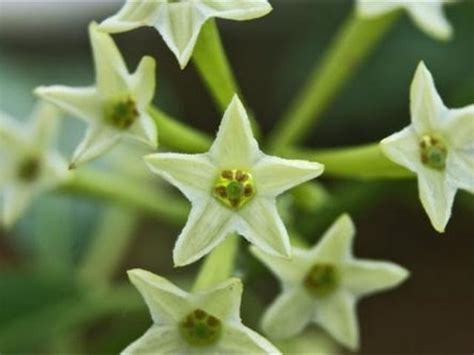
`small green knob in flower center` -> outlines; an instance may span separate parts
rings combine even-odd
[[[139,115],[135,102],[131,97],[127,97],[117,100],[112,100],[105,104],[104,110],[104,114],[105,122],[110,125],[117,129],[121,130],[125,130],[129,128],[137,119]]]
[[[220,320],[201,309],[196,309],[187,316],[185,318],[179,325],[180,332],[185,341],[190,345],[196,347],[204,347],[214,345],[219,339],[222,332],[222,324]]]
[[[31,182],[37,179],[40,173],[41,169],[41,164],[40,160],[36,157],[29,157],[22,160],[19,165],[17,169],[17,175],[20,180],[24,182]]]
[[[218,200],[230,208],[237,209],[241,207],[249,201],[255,194],[255,190],[253,178],[251,174],[241,170],[234,169],[232,170],[225,170],[221,172],[215,183],[213,194]]]
[[[324,297],[330,294],[338,288],[339,282],[339,276],[337,270],[333,265],[330,264],[316,263],[310,270],[305,277],[303,282],[306,289],[312,296],[317,297]]]
[[[441,138],[436,136],[426,135],[422,137],[422,138],[419,144],[421,153],[421,160],[424,165],[430,168],[443,171],[446,167],[447,153],[447,149],[445,144]]]

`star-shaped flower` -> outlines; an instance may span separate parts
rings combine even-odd
[[[455,195],[458,189],[463,189],[474,194],[474,104],[458,109],[449,109],[445,106],[436,90],[432,76],[422,61],[418,67],[411,86],[410,98],[411,104],[411,125],[381,141],[381,147],[385,154],[392,160],[417,174],[420,199],[435,229],[443,233],[450,217]]]
[[[266,155],[259,150],[258,143],[253,137],[248,117],[240,100],[235,96],[226,111],[214,143],[207,153],[190,155],[186,154],[164,153],[153,154],[146,157],[146,161],[152,171],[160,175],[181,190],[192,203],[192,209],[187,223],[178,238],[174,251],[174,261],[177,266],[182,266],[193,262],[209,252],[232,232],[238,232],[250,242],[269,253],[285,257],[290,257],[290,244],[286,229],[277,211],[275,201],[277,195],[295,186],[318,176],[324,171],[321,164],[304,161],[282,159]]]
[[[4,113],[0,112],[0,193],[4,201],[3,211],[0,222],[7,227],[11,227],[18,219],[37,195],[60,184],[67,176],[67,165],[57,152],[50,150],[50,145],[54,136],[58,115],[56,108],[43,103],[36,106],[27,124],[21,124]]]
[[[142,295],[150,311],[154,323],[148,331],[140,338],[127,347],[121,354],[203,354],[210,355],[245,354],[281,354],[278,350],[267,340],[241,323],[240,312],[242,285],[240,279],[230,279],[209,290],[193,293],[188,293],[180,289],[165,279],[144,270],[136,269],[128,272],[131,281]]]
[[[447,40],[451,38],[453,32],[452,27],[445,16],[442,8],[443,4],[456,2],[456,0],[372,0],[357,0],[357,10],[360,15],[368,18],[380,16],[398,9],[405,9],[416,24],[425,32],[429,35],[441,40]]]
[[[92,23],[89,28],[89,33],[93,51],[96,74],[96,86],[79,88],[74,88],[62,86],[40,87],[36,89],[35,93],[45,100],[55,104],[67,112],[84,120],[89,124],[85,137],[75,151],[72,158],[71,167],[95,158],[114,146],[124,136],[156,148],[157,144],[157,132],[153,119],[147,114],[147,109],[153,98],[155,87],[155,61],[150,57],[143,58],[134,74],[129,74],[125,63],[116,45],[108,34],[99,30],[97,24]]]
[[[356,259],[352,255],[352,241],[355,233],[353,223],[348,215],[342,215],[331,227],[316,246],[309,250],[293,248],[293,258],[289,260],[275,257],[262,252],[255,248],[251,248],[252,253],[268,267],[281,281],[283,291],[265,313],[262,322],[263,329],[271,338],[290,338],[300,333],[309,323],[316,323],[326,330],[338,341],[351,349],[356,349],[359,345],[359,333],[356,314],[356,303],[361,297],[397,286],[408,277],[408,271],[393,263]]]
[[[219,18],[242,21],[261,17],[273,10],[267,0],[150,0],[128,0],[122,9],[115,15],[102,22],[100,28],[111,33],[124,32],[144,26],[155,27],[171,50],[177,58],[181,68],[185,67],[189,61],[203,25],[209,18]]]

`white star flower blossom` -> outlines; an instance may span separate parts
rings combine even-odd
[[[101,29],[110,33],[117,33],[132,30],[144,26],[155,27],[162,37],[167,45],[177,58],[182,70],[189,61],[203,25],[211,18],[219,18],[242,21],[261,17],[269,13],[273,9],[267,0],[128,0],[117,14],[103,21],[100,25]]]
[[[408,271],[393,263],[359,259],[352,257],[352,243],[355,232],[353,223],[348,215],[342,215],[330,228],[314,248],[307,250],[293,247],[293,258],[289,260],[274,257],[252,247],[251,252],[268,267],[281,280],[282,292],[265,313],[262,322],[263,331],[272,339],[282,339],[291,338],[299,334],[311,323],[316,323],[328,332],[340,343],[353,350],[359,347],[359,332],[356,313],[356,303],[361,297],[395,287],[407,278]]]
[[[253,136],[247,114],[240,100],[235,96],[226,110],[215,140],[209,151],[202,154],[192,154],[160,153],[149,155],[145,159],[150,169],[181,190],[184,195],[192,202],[192,208],[188,220],[176,243],[173,254],[175,265],[181,266],[194,262],[209,252],[233,232],[239,233],[249,241],[269,253],[290,258],[290,245],[287,231],[277,211],[276,204],[276,196],[295,186],[318,176],[323,172],[323,166],[317,163],[295,160],[288,160],[266,155],[260,151],[258,144]]]
[[[440,40],[447,40],[452,37],[453,31],[451,24],[447,20],[443,11],[443,5],[456,2],[456,0],[357,0],[357,10],[360,16],[369,18],[381,16],[398,9],[405,9],[417,26],[421,28],[424,32],[433,37]]]
[[[153,98],[155,87],[155,60],[150,57],[144,57],[139,64],[135,74],[129,74],[125,63],[116,45],[108,34],[99,30],[97,24],[92,23],[89,28],[89,33],[93,51],[96,74],[96,86],[77,88],[61,86],[39,87],[35,91],[41,98],[56,105],[65,111],[85,121],[89,126],[84,138],[75,151],[70,166],[72,168],[89,160],[96,158],[111,148],[122,138],[129,138],[142,143],[152,148],[157,148],[157,131],[153,120],[146,111]]]
[[[21,216],[28,207],[33,199],[42,193],[57,186],[67,178],[67,164],[57,152],[52,150],[50,146],[55,135],[59,113],[55,107],[41,102],[35,108],[27,124],[22,124],[4,113],[0,112],[0,194],[3,200],[3,207],[0,222],[7,228],[11,227]]]
[[[143,270],[137,269],[128,272],[131,281],[139,291],[144,299],[149,309],[154,323],[145,334],[126,348],[121,354],[198,354],[215,355],[240,354],[282,354],[269,341],[242,324],[240,316],[240,310],[242,290],[242,282],[238,279],[230,279],[209,290],[192,293],[183,291],[164,278]]]
[[[431,74],[422,61],[418,67],[411,86],[410,98],[411,104],[411,125],[381,141],[381,147],[384,153],[392,160],[417,174],[420,200],[434,228],[439,232],[443,232],[450,218],[455,195],[458,189],[463,189],[474,194],[474,104],[458,109],[450,109],[445,106],[437,91]]]

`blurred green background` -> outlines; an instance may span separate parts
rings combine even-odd
[[[56,193],[40,198],[12,231],[0,231],[0,352],[56,352],[116,353],[146,330],[150,323],[148,312],[136,293],[126,281],[125,270],[140,267],[171,278],[187,288],[198,269],[198,265],[176,270],[172,268],[171,251],[179,228],[122,207],[81,197]],[[472,196],[459,192],[446,234],[440,236],[432,229],[418,199],[415,181],[372,181],[366,182],[331,180],[322,177],[331,195],[330,203],[304,215],[290,195],[283,201],[301,217],[287,223],[311,242],[316,241],[327,226],[343,211],[351,212],[358,229],[354,253],[360,257],[395,261],[412,271],[412,277],[399,289],[364,300],[359,305],[362,353],[415,353],[438,354],[472,353],[474,344],[474,202]],[[468,0],[445,9],[455,29],[455,38],[447,43],[436,42],[418,30],[405,14],[401,18],[339,96],[306,142],[307,147],[332,147],[374,142],[409,124],[408,90],[416,65],[423,59],[434,75],[440,94],[450,108],[474,103],[474,1]],[[247,101],[266,132],[271,129],[352,9],[352,1],[307,0],[272,2],[275,11],[262,19],[243,23],[218,21],[227,52]],[[90,85],[95,80],[87,33],[87,24],[92,20],[99,21],[121,6],[115,2],[36,2],[19,4],[0,1],[0,109],[20,119],[26,118],[34,102],[31,92],[37,85],[62,84],[73,86]],[[221,117],[191,64],[181,72],[176,61],[154,29],[143,28],[114,37],[132,69],[143,55],[151,55],[158,60],[157,106],[212,135],[216,130]],[[113,273],[113,283],[120,286],[115,298],[104,297],[100,288],[91,292],[76,277],[89,247],[97,233],[109,233],[128,246]],[[266,270],[248,255],[242,241],[237,273],[245,280],[243,318],[250,327],[258,328],[258,316],[279,290],[277,283]],[[83,125],[76,120],[66,119],[59,140],[61,148],[67,157],[82,135]],[[137,169],[130,158],[140,159],[139,153],[124,159],[120,149],[92,165],[101,168],[113,161],[115,169],[126,171]],[[318,338],[322,350],[337,351],[334,346]],[[115,224],[115,229],[104,228],[104,224]],[[108,258],[106,246],[102,258]]]

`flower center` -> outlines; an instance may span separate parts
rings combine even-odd
[[[445,144],[441,138],[436,136],[426,135],[422,137],[422,138],[419,144],[421,153],[421,160],[423,164],[430,168],[438,170],[444,170],[446,166],[447,154],[447,149]]]
[[[104,110],[104,118],[106,123],[120,130],[125,130],[129,128],[137,119],[139,115],[135,102],[131,97],[127,97],[119,100],[114,100],[106,103]]]
[[[220,338],[222,331],[222,324],[220,320],[201,309],[196,309],[187,316],[185,318],[179,325],[181,335],[189,345],[196,347],[203,347],[215,344]]]
[[[333,265],[330,264],[316,263],[310,270],[305,277],[303,282],[306,289],[312,296],[317,297],[324,297],[335,291],[339,284],[339,276],[336,269]]]
[[[216,198],[228,207],[236,209],[240,208],[250,200],[255,194],[255,190],[253,178],[251,174],[241,170],[234,169],[232,170],[223,170],[216,181],[213,193]]]
[[[40,160],[36,157],[29,157],[22,160],[19,165],[17,169],[17,175],[20,180],[24,182],[31,182],[35,180],[39,176],[41,168],[41,164]]]

